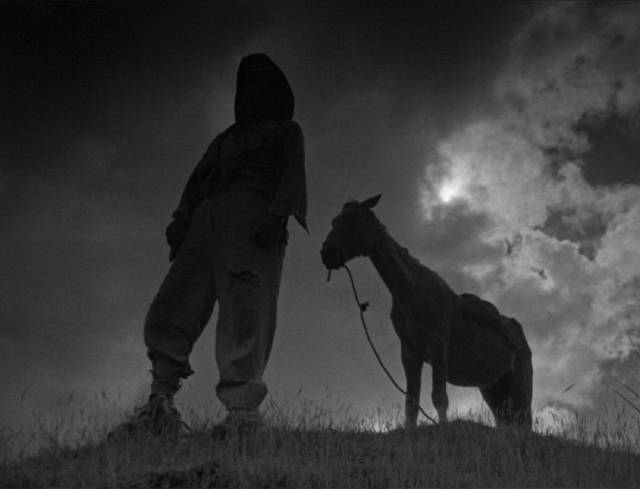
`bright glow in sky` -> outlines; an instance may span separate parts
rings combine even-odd
[[[460,148],[460,150],[450,152],[447,156],[449,159],[446,166],[446,172],[443,176],[435,175],[428,175],[428,178],[432,180],[436,189],[437,197],[440,202],[447,204],[459,199],[464,199],[469,200],[469,186],[470,180],[473,174],[473,169],[477,166],[468,153],[465,153],[464,148]]]
[[[464,190],[462,181],[459,179],[452,179],[450,180],[445,180],[440,186],[438,193],[439,197],[443,203],[447,203],[460,196]]]

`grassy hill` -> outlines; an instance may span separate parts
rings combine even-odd
[[[214,441],[203,428],[179,440],[157,439],[131,440],[118,443],[93,443],[77,448],[53,447],[17,461],[5,462],[0,466],[0,487],[370,487],[640,487],[640,456],[631,449],[605,449],[586,443],[532,433],[519,433],[506,429],[497,429],[469,421],[455,421],[446,425],[423,426],[410,434],[400,430],[383,433],[361,430],[268,428],[247,439],[232,439],[224,442]]]

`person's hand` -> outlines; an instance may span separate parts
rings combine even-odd
[[[285,238],[286,226],[284,217],[272,214],[268,214],[264,216],[255,229],[252,234],[252,239],[260,248],[268,248],[283,242]]]
[[[190,219],[178,213],[167,227],[165,233],[167,241],[171,249],[169,260],[173,261],[188,232],[190,225]]]

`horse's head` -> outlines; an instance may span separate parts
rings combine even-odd
[[[345,203],[340,213],[332,221],[332,227],[322,247],[321,254],[323,264],[330,270],[340,268],[348,261],[357,256],[367,256],[374,240],[375,235],[380,225],[371,209],[380,201],[381,194],[361,202],[351,201]]]

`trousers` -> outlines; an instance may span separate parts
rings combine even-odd
[[[205,197],[195,210],[188,233],[149,308],[144,325],[144,336],[148,356],[152,364],[152,394],[161,392],[172,395],[179,389],[180,381],[193,373],[189,361],[189,354],[211,318],[216,302],[219,306],[216,330],[215,355],[219,373],[216,394],[227,410],[236,408],[257,409],[267,394],[267,388],[262,378],[272,346],[276,327],[277,305],[286,242],[278,243],[265,249],[252,242],[251,235],[270,204],[264,195],[253,191],[239,189]]]

